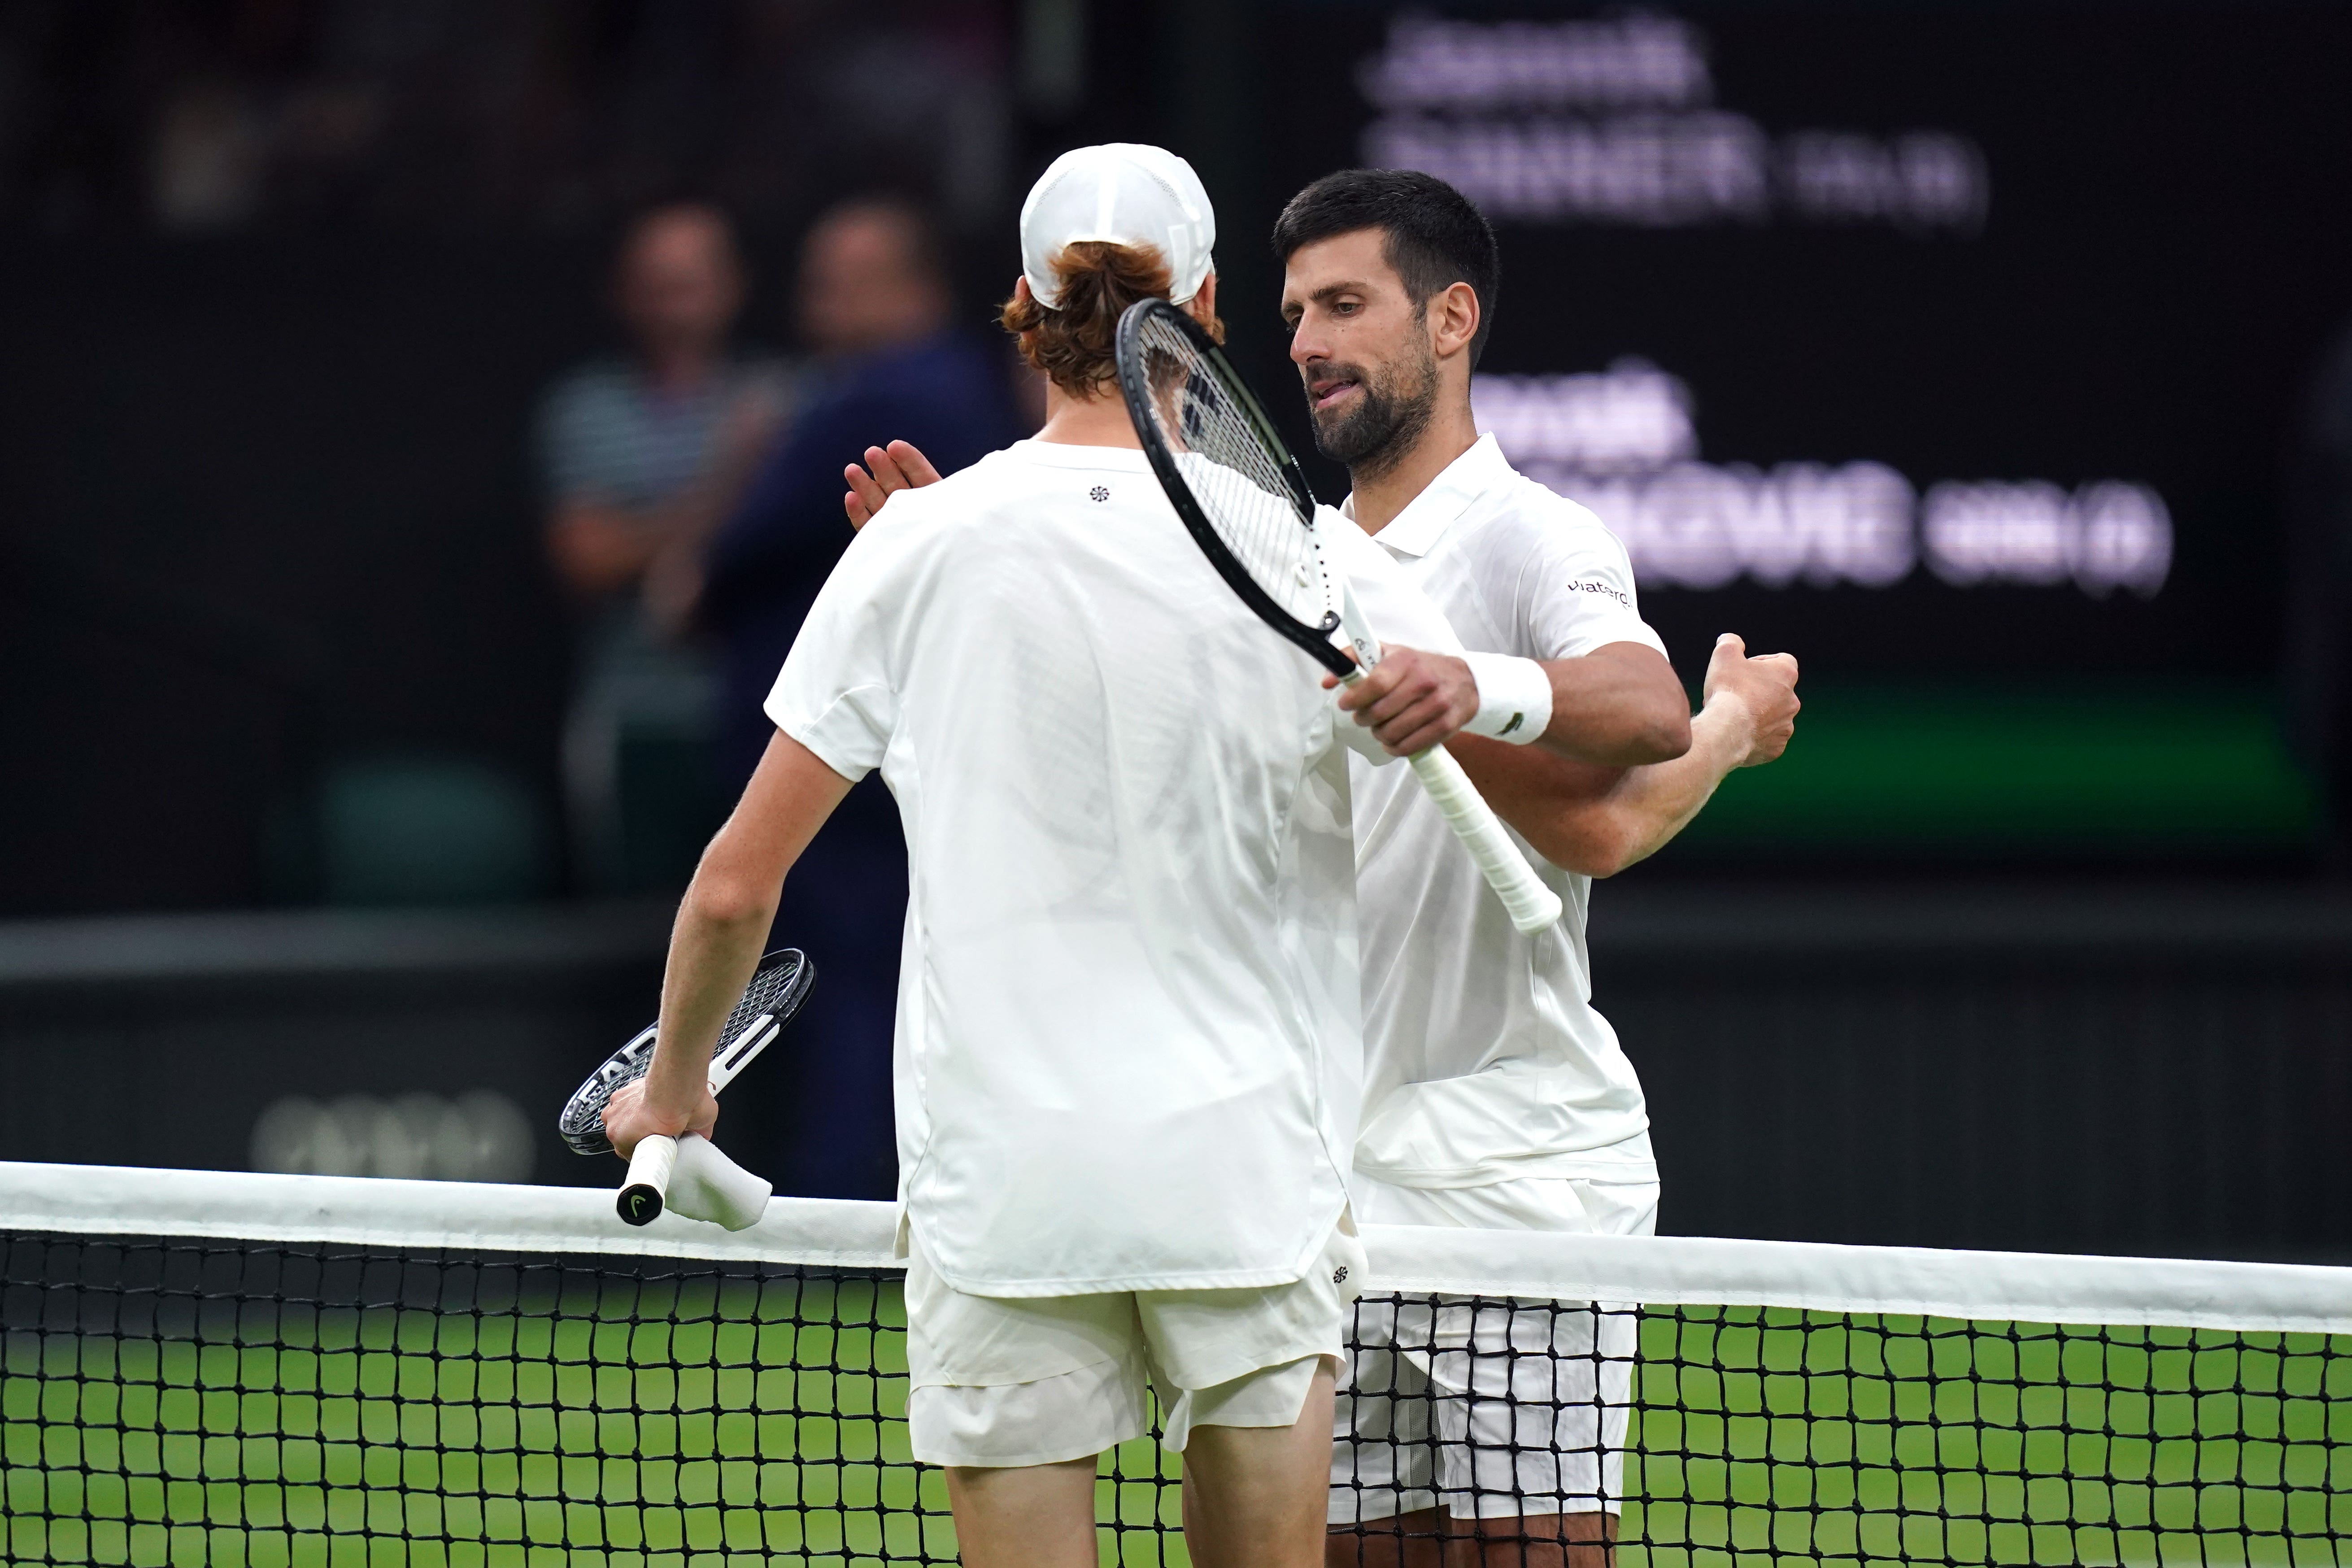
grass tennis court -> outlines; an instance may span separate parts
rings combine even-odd
[[[952,1557],[943,1483],[905,1452],[902,1307],[888,1280],[791,1278],[624,1284],[585,1302],[568,1280],[538,1297],[368,1310],[208,1300],[159,1332],[121,1332],[91,1321],[39,1328],[12,1309],[0,1376],[8,1561],[278,1568],[534,1568],[543,1564],[831,1564]],[[1653,1312],[1644,1323],[1624,1564],[1904,1562],[2336,1564],[2352,1532],[2352,1341],[2338,1337],[2074,1329],[1687,1308]],[[1157,1486],[1154,1451],[1130,1444],[1100,1488],[1108,1560],[1153,1564],[1182,1562],[1174,1491]]]

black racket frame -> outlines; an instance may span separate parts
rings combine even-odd
[[[1357,663],[1330,639],[1341,624],[1338,611],[1328,611],[1321,623],[1301,622],[1282,607],[1256,582],[1223,542],[1186,480],[1152,414],[1146,353],[1141,339],[1146,325],[1157,319],[1170,322],[1187,337],[1207,368],[1247,417],[1275,458],[1305,528],[1311,526],[1316,501],[1302,470],[1253,392],[1212,336],[1190,314],[1160,298],[1138,301],[1122,314],[1115,339],[1116,367],[1122,395],[1150,464],[1182,522],[1226,583],[1263,621],[1309,654],[1333,674],[1345,678],[1359,673]]]
[[[604,1106],[617,1089],[643,1078],[650,1067],[657,1026],[649,1025],[600,1067],[573,1094],[557,1121],[559,1134],[573,1152],[583,1155],[608,1154],[614,1150],[603,1129],[601,1115]],[[714,1046],[713,1057],[730,1044],[760,1011],[772,1015],[777,1031],[791,1024],[811,989],[817,972],[814,963],[801,949],[782,948],[764,955]],[[750,999],[765,975],[786,967],[793,972],[778,994],[756,1012],[749,1009]]]

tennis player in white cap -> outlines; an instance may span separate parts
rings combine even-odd
[[[901,805],[912,874],[895,1050],[914,1456],[946,1467],[963,1562],[978,1568],[1093,1568],[1097,1456],[1147,1429],[1149,1385],[1160,1388],[1169,1446],[1184,1451],[1190,1549],[1205,1568],[1308,1568],[1323,1560],[1334,1373],[1363,1259],[1346,1205],[1361,1050],[1348,748],[1389,756],[1323,689],[1318,666],[1256,620],[1193,544],[1149,468],[1115,384],[1114,329],[1129,303],[1161,295],[1216,326],[1213,211],[1191,168],[1162,149],[1112,144],[1066,153],[1041,178],[1022,213],[1023,270],[1003,321],[1052,384],[1041,433],[893,503],[891,526],[861,531],[820,594],[767,703],[779,733],[685,898],[673,937],[655,1067],[607,1115],[616,1147],[710,1122],[699,1067],[758,956],[783,875],[853,781],[878,766]],[[1459,654],[1449,626],[1374,544],[1349,529],[1341,559],[1407,689],[1416,648]],[[1433,744],[1468,717],[1448,709],[1419,720]]]

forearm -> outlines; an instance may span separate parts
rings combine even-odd
[[[706,850],[675,921],[665,978],[655,1060],[648,1070],[646,1093],[649,1106],[676,1115],[703,1102],[709,1058],[721,1029],[753,973],[773,921],[783,879],[852,784],[789,734],[774,734],[737,809]]]
[[[1585,763],[1622,768],[1665,762],[1683,756],[1692,742],[1687,697],[1665,658],[1643,644],[1612,644],[1579,658],[1540,662],[1551,687],[1551,714],[1538,742],[1547,750]]]
[[[1513,745],[1469,735],[1458,736],[1447,744],[1492,807],[1545,858],[1560,868],[1606,878],[1657,851],[1687,824],[1706,803],[1722,776],[1745,760],[1746,711],[1730,700],[1718,700],[1693,721],[1690,749],[1674,761],[1634,768],[1611,768],[1562,757],[1544,747]]]
[[[655,1057],[646,1078],[648,1106],[666,1114],[687,1116],[700,1103],[720,1031],[755,970],[775,912],[776,898],[717,892],[708,885],[709,869],[707,864],[683,900],[674,926],[664,979]]]
[[[1718,697],[1691,721],[1689,750],[1673,760],[1628,769],[1604,799],[1611,864],[1595,873],[1608,876],[1659,851],[1700,813],[1724,778],[1745,761],[1752,726],[1748,714],[1736,700]]]

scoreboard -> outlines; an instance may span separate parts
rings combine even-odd
[[[1665,9],[1466,6],[1399,9],[1297,0],[1276,10],[1260,158],[1220,249],[1255,245],[1286,195],[1328,170],[1357,163],[1427,169],[1471,195],[1501,234],[1505,280],[1474,396],[1479,419],[1522,469],[1592,508],[1628,545],[1649,616],[1692,681],[1719,630],[1801,657],[1809,707],[1787,761],[1730,781],[1685,854],[2302,854],[2319,812],[2282,710],[2287,471],[2310,379],[2352,311],[2352,7],[1748,5]],[[1234,301],[1236,342],[1268,381],[1288,374],[1278,339]],[[1304,416],[1278,396],[1303,450]]]

